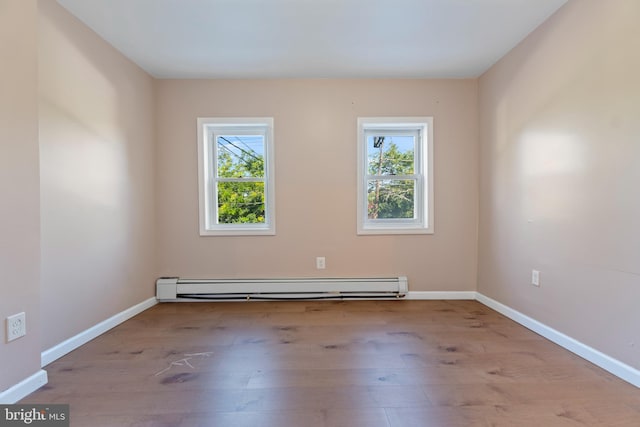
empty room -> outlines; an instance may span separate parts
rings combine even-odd
[[[2,339],[0,345],[0,425],[145,426],[507,426],[640,426],[640,253],[640,0],[0,0],[0,250]]]

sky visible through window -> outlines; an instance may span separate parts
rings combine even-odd
[[[415,142],[413,136],[386,136],[382,133],[379,135],[372,135],[367,138],[367,147],[368,173],[371,175],[391,175],[412,174],[414,171],[414,160]]]
[[[218,176],[231,178],[240,177],[256,177],[263,176],[264,156],[264,137],[261,135],[219,135],[217,138],[218,154]]]

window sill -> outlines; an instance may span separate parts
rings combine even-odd
[[[377,228],[361,228],[357,230],[357,235],[413,235],[434,234],[434,230],[426,228],[401,228],[379,227]]]
[[[276,234],[275,229],[270,228],[268,229],[218,229],[200,230],[200,236],[204,237],[227,236],[272,236]]]

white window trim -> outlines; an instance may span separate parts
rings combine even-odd
[[[197,118],[198,160],[199,208],[199,227],[201,236],[226,236],[261,235],[275,235],[275,188],[273,134],[273,117],[259,117],[255,118]],[[265,128],[265,224],[216,224],[211,221],[214,217],[211,211],[216,205],[212,163],[214,161],[213,144],[211,137],[213,129],[222,129],[227,128],[236,131],[243,129],[247,131],[252,128]]]
[[[357,235],[386,234],[434,234],[434,193],[433,150],[433,117],[365,117],[357,119],[357,193]],[[417,161],[421,166],[420,177],[415,190],[421,193],[417,199],[417,205],[418,218],[410,220],[399,219],[379,220],[368,220],[367,198],[366,193],[367,186],[366,131],[376,129],[391,130],[395,129],[402,130],[412,129],[421,131],[422,140],[417,155]]]

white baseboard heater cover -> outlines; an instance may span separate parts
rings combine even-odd
[[[309,278],[287,279],[183,279],[176,277],[163,277],[158,279],[156,283],[156,296],[159,301],[213,300],[252,300],[317,299],[356,299],[379,298],[402,298],[408,293],[408,282],[406,276],[387,278]]]

